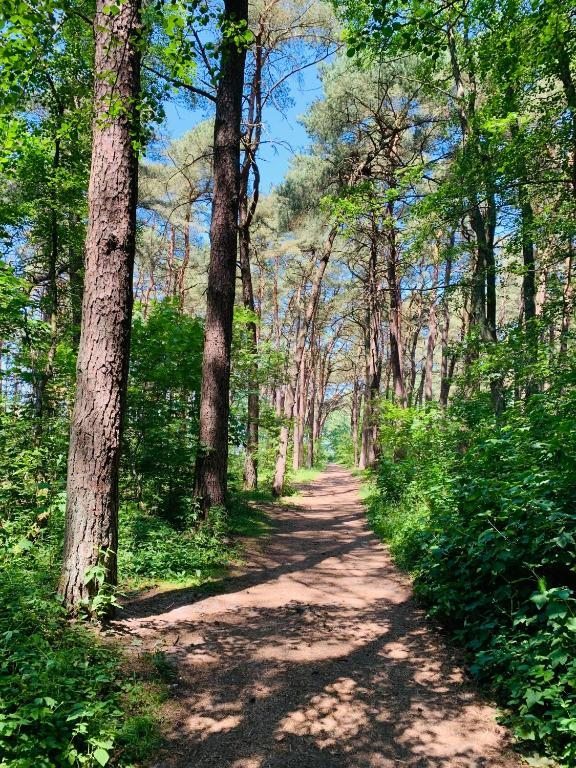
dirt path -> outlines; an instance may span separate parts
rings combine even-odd
[[[167,709],[171,724],[169,749],[155,763],[156,768],[515,768],[521,763],[506,750],[506,732],[495,724],[495,712],[481,700],[467,681],[449,649],[412,601],[408,583],[394,568],[387,553],[367,527],[357,492],[358,482],[345,470],[332,466],[290,506],[273,507],[273,532],[252,555],[251,567],[227,582],[226,594],[195,599],[192,592],[183,590],[147,597],[131,605],[124,626],[141,637],[147,647],[158,645],[177,661],[181,678]]]

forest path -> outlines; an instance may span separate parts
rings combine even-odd
[[[122,626],[140,637],[145,647],[160,647],[176,662],[180,678],[164,714],[169,720],[169,745],[153,765],[158,768],[517,768],[521,762],[506,749],[506,732],[495,723],[495,710],[483,702],[466,679],[453,652],[430,625],[412,599],[408,580],[397,572],[387,552],[367,526],[356,479],[341,467],[331,466],[314,482],[302,488],[300,498],[271,508],[272,533],[250,545],[250,565],[226,581],[225,594],[207,597],[185,590],[147,596],[129,605]]]

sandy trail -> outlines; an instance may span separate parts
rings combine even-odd
[[[146,596],[128,606],[126,619],[119,624],[140,637],[146,647],[162,647],[178,664],[180,679],[166,712],[170,725],[168,749],[156,760],[155,768],[517,768],[521,762],[506,749],[506,732],[495,723],[495,710],[485,704],[467,681],[453,652],[431,627],[412,599],[408,582],[393,566],[388,554],[368,528],[358,496],[358,483],[347,471],[332,465],[290,505],[272,507],[273,532],[253,547],[250,566],[227,581],[224,594],[203,598],[186,589]]]

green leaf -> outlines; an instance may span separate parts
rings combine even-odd
[[[94,759],[100,764],[98,765],[105,766],[109,762],[110,758],[109,752],[101,747],[98,747],[93,754]]]
[[[549,598],[547,594],[539,593],[534,593],[529,599],[539,608],[541,608],[549,602]]]

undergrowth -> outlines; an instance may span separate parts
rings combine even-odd
[[[33,569],[34,554],[28,551],[17,564],[2,562],[0,569],[0,602],[3,608],[0,619],[0,768],[61,768],[65,766],[134,766],[151,753],[161,742],[155,715],[159,693],[152,680],[145,682],[126,668],[119,650],[100,641],[88,627],[67,622],[63,607],[54,598],[54,574],[36,561]]]
[[[119,570],[122,582],[140,586],[158,581],[179,583],[183,582],[200,583],[210,578],[229,562],[235,553],[235,548],[228,536],[228,513],[223,508],[214,508],[202,524],[183,528],[148,511],[139,509],[136,505],[125,505],[120,516]]]
[[[0,768],[46,768],[116,766],[126,768],[143,764],[160,746],[162,739],[157,715],[168,678],[162,658],[141,658],[137,671],[121,649],[103,640],[89,627],[81,623],[70,623],[55,595],[63,530],[64,498],[56,493],[40,494],[47,499],[41,510],[41,527],[38,523],[38,508],[21,507],[14,515],[5,517],[0,528],[0,744]],[[119,564],[124,587],[139,587],[156,582],[201,585],[215,579],[230,561],[240,556],[236,535],[257,536],[268,530],[266,515],[251,504],[245,494],[234,494],[229,510],[214,508],[202,524],[185,529],[134,504],[123,504],[120,515],[121,541]]]
[[[576,521],[574,510],[576,499],[576,435],[573,428],[576,399],[573,390],[561,387],[533,397],[529,406],[512,402],[497,420],[483,401],[473,401],[445,413],[433,408],[426,411],[383,406],[381,457],[367,502],[369,517],[375,530],[387,542],[398,565],[413,574],[416,593],[427,605],[430,613],[448,627],[468,651],[472,673],[490,690],[504,709],[504,719],[527,750],[547,754],[569,768],[576,765]]]

